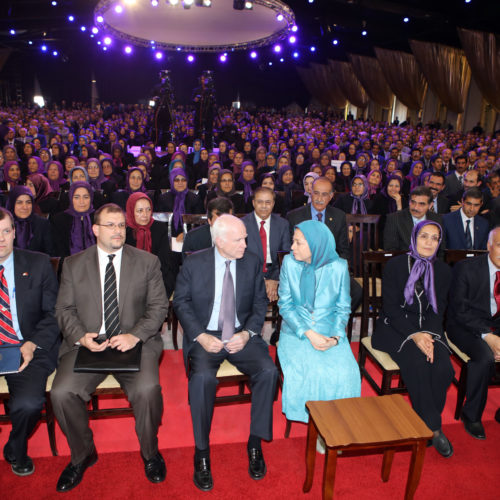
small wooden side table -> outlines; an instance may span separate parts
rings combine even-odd
[[[306,461],[307,473],[303,488],[304,493],[310,492],[313,480],[316,454],[316,443],[319,432],[326,445],[322,498],[325,500],[333,498],[334,487],[338,450],[347,451],[383,451],[383,459],[381,475],[384,482],[388,481],[395,451],[411,447],[412,453],[404,499],[412,499],[419,483],[428,440],[434,435],[400,394],[375,397],[364,397],[325,401],[308,401],[306,405],[310,414],[306,450]]]

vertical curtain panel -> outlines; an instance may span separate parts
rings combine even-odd
[[[378,48],[375,48],[376,57],[380,64],[384,76],[389,86],[398,99],[411,110],[418,110],[422,108],[424,98],[427,87],[427,82],[414,56],[404,52]]]
[[[383,108],[388,109],[391,107],[393,94],[386,81],[379,63],[376,58],[351,54],[349,56],[354,73],[365,90],[370,99]]]
[[[464,112],[470,83],[471,74],[471,70],[463,51],[455,48],[435,43],[410,40],[410,46],[428,82],[430,87],[447,109],[459,114]]]
[[[332,106],[336,108],[344,108],[346,104],[346,98],[336,81],[332,76],[330,68],[326,65],[312,63],[309,68],[304,68],[296,67],[299,75],[310,94],[325,106]]]
[[[458,28],[458,32],[464,52],[471,69],[472,74],[484,99],[495,108],[496,112],[500,113],[500,48],[497,44],[495,34]]]
[[[352,65],[347,62],[329,60],[328,64],[333,78],[334,78],[349,102],[353,104],[357,107],[363,109],[368,105],[368,95],[353,71]]]

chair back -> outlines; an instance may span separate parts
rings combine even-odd
[[[380,219],[380,215],[370,215],[346,214],[346,222],[348,230],[352,230],[352,234],[351,247],[352,251],[351,258],[351,269],[355,277],[362,277],[362,252],[370,250],[378,250],[379,244],[378,224]]]
[[[186,233],[193,228],[198,227],[204,225],[208,223],[208,218],[206,214],[183,214],[182,218],[183,220],[183,227],[184,233]]]
[[[445,261],[448,265],[452,266],[458,262],[465,259],[481,255],[488,252],[485,250],[469,250],[461,249],[457,250],[447,249],[445,251]]]
[[[168,235],[169,239],[170,239],[172,235],[171,226],[173,216],[173,212],[154,212],[153,215],[153,219],[157,221],[166,223],[168,228]]]

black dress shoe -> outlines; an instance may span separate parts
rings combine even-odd
[[[212,490],[213,486],[213,482],[210,465],[210,458],[202,458],[197,460],[195,459],[193,480],[196,487],[203,491],[208,491]]]
[[[95,447],[89,456],[85,457],[84,461],[77,465],[74,465],[70,462],[63,471],[58,481],[56,488],[58,492],[64,492],[69,491],[76,487],[80,483],[87,468],[97,463],[98,457]]]
[[[260,480],[265,476],[267,471],[265,462],[263,457],[262,450],[255,448],[248,449],[249,467],[248,471],[251,478],[256,480]]]
[[[159,451],[152,459],[148,460],[143,459],[145,468],[145,472],[147,479],[153,483],[157,483],[165,481],[166,476],[166,466],[163,458]]]
[[[278,330],[274,330],[270,338],[270,345],[276,346],[276,345],[279,340],[279,333],[276,331]]]
[[[484,428],[481,421],[474,422],[470,420],[464,415],[462,415],[461,418],[464,424],[465,429],[468,434],[477,439],[482,440],[486,439],[485,432]]]
[[[3,455],[6,462],[12,465],[13,464],[16,462],[16,459],[10,448],[8,443],[6,443],[3,449]]]
[[[498,409],[497,410],[495,414],[495,419],[499,424],[500,422],[500,408]]]
[[[432,438],[432,444],[435,448],[437,452],[441,455],[446,458],[453,456],[453,447],[448,439],[440,429],[437,435]]]
[[[35,468],[32,460],[30,457],[26,456],[22,463],[15,462],[11,464],[11,468],[13,473],[19,476],[26,476],[30,475],[34,472]]]

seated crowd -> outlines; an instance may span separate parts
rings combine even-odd
[[[260,441],[272,439],[272,407],[277,375],[261,333],[268,302],[278,302],[283,325],[278,351],[284,373],[283,410],[289,420],[308,421],[303,403],[309,399],[331,399],[360,396],[359,372],[344,331],[350,315],[361,303],[362,290],[352,273],[354,233],[347,230],[346,215],[378,215],[379,249],[406,253],[388,263],[383,280],[383,308],[375,329],[373,346],[389,353],[399,365],[414,408],[434,434],[431,444],[446,458],[454,452],[441,427],[441,415],[453,374],[443,323],[448,309],[446,330],[450,339],[471,358],[463,418],[466,431],[477,439],[486,438],[481,419],[495,362],[500,360],[500,314],[500,214],[500,132],[490,136],[411,125],[400,126],[370,121],[345,121],[326,114],[291,116],[268,110],[251,113],[221,109],[214,128],[215,150],[204,149],[203,138],[195,138],[191,112],[177,109],[172,141],[161,152],[155,149],[152,111],[138,106],[92,110],[77,105],[72,109],[4,108],[0,113],[0,206],[0,239],[13,238],[0,260],[6,267],[12,248],[30,250],[65,259],[57,305],[54,284],[42,280],[51,298],[43,308],[55,308],[50,344],[25,335],[22,322],[13,324],[30,346],[29,358],[41,363],[37,345],[54,353],[60,349],[56,319],[63,337],[52,395],[53,408],[71,447],[71,461],[60,477],[58,491],[72,490],[98,458],[84,407],[102,377],[72,373],[78,344],[97,352],[109,347],[125,351],[143,342],[141,375],[122,374],[118,377],[132,404],[147,478],[154,482],[163,481],[166,471],[156,437],[161,417],[161,394],[157,366],[161,348],[159,333],[170,296],[181,326],[195,441],[194,482],[203,492],[212,489],[209,440],[218,366],[226,359],[250,377],[253,397],[248,452],[250,477],[260,480],[267,473]],[[38,404],[24,420],[24,431],[15,426],[3,453],[17,475],[34,472],[25,443],[41,409]],[[126,296],[128,307],[116,336],[99,342],[97,336],[108,335],[108,306],[120,297],[130,273],[148,283]],[[457,265],[454,275],[442,259],[446,250],[488,250],[487,254]],[[206,215],[207,223],[186,231],[183,215]],[[96,315],[80,287],[87,283],[103,312]],[[43,381],[57,364],[54,355],[38,366]],[[314,381],[326,379],[337,381],[330,388]],[[280,265],[278,252],[292,252]],[[136,248],[154,254],[144,260]],[[115,293],[106,291],[111,278]]]

